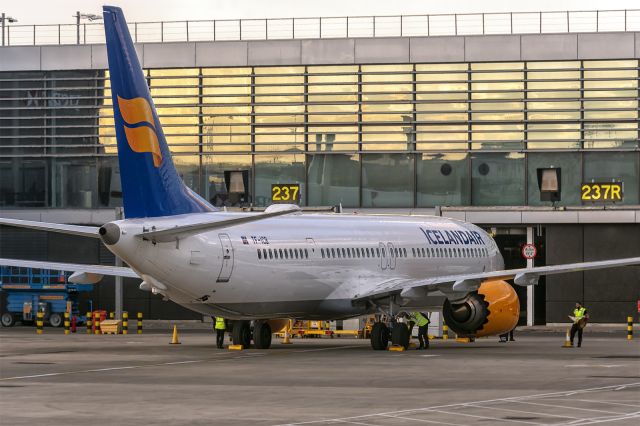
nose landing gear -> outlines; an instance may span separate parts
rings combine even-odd
[[[410,340],[410,331],[407,325],[401,322],[393,322],[390,329],[384,322],[375,322],[372,328],[370,337],[371,345],[374,350],[386,350],[391,339],[392,345],[404,347],[405,350],[409,348]]]

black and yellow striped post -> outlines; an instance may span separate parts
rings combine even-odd
[[[445,322],[443,320],[442,334],[442,338],[443,340],[447,340],[449,337],[449,329]]]
[[[143,325],[142,321],[143,315],[141,312],[138,312],[137,315],[137,334],[142,334],[143,329]]]
[[[633,318],[632,316],[628,316],[627,319],[627,340],[632,340],[633,338]]]
[[[127,335],[128,333],[128,312],[126,311],[125,310],[122,314],[122,333],[123,335]]]
[[[97,334],[101,334],[100,325],[100,312],[98,311],[95,312],[94,321],[95,325],[94,334],[99,335]]]
[[[70,319],[69,312],[64,312],[64,334],[66,335],[70,334]]]
[[[43,333],[44,317],[44,313],[40,311],[38,311],[36,315],[36,331],[39,335]]]
[[[91,312],[87,312],[86,315],[86,330],[87,334],[92,334],[92,314]]]
[[[111,320],[115,319],[115,314],[114,312],[110,312],[109,315],[109,319]]]

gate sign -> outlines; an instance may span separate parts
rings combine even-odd
[[[533,259],[536,257],[537,253],[537,249],[535,245],[533,244],[528,243],[528,244],[523,245],[521,253],[522,253],[523,258],[528,259]]]

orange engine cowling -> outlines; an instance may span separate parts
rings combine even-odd
[[[445,321],[449,328],[461,336],[471,336],[480,337],[505,333],[513,329],[517,324],[520,312],[519,301],[517,294],[511,285],[504,281],[487,281],[482,283],[477,292],[470,293],[462,300],[452,303],[447,300],[443,307],[443,314]]]

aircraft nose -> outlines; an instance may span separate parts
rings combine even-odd
[[[103,242],[107,245],[113,245],[117,243],[120,239],[121,231],[119,226],[113,223],[108,223],[99,228],[99,234]]]

